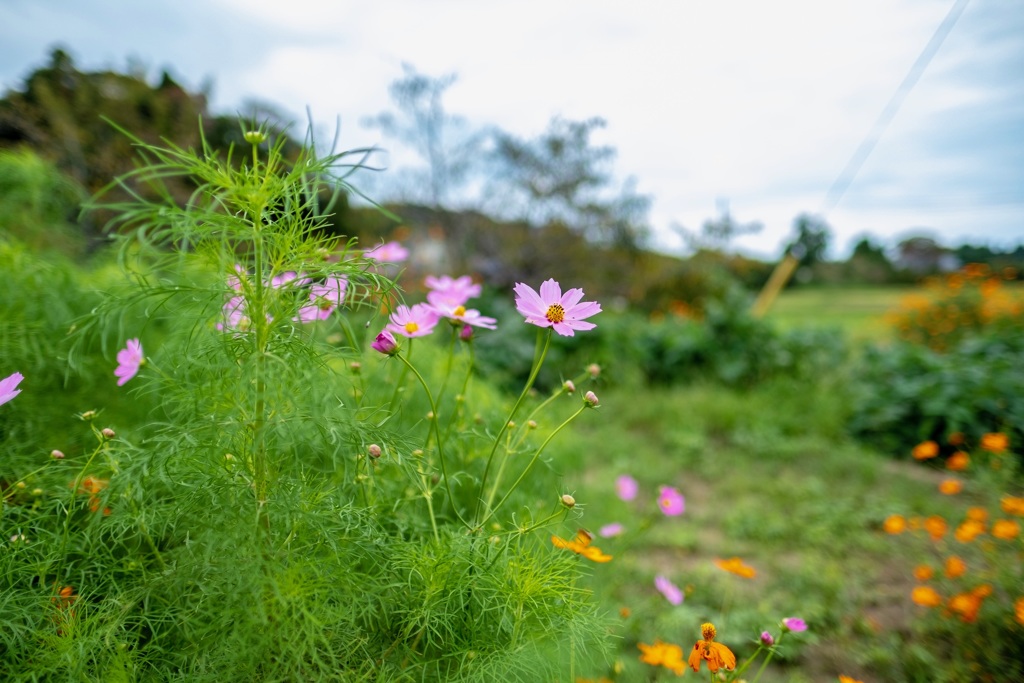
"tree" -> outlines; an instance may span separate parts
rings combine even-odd
[[[594,131],[605,127],[605,120],[596,117],[583,121],[573,121],[555,117],[550,122],[546,131],[535,139],[523,139],[503,131],[495,131],[489,194],[494,199],[489,208],[499,215],[540,225],[561,223],[593,240],[631,248],[637,248],[646,237],[646,217],[650,204],[650,198],[636,193],[635,180],[629,178],[617,193],[610,192],[612,181],[610,166],[616,153],[613,147],[591,145],[591,136]]]
[[[810,214],[802,213],[794,221],[794,228],[797,237],[787,246],[787,251],[797,258],[801,267],[811,267],[823,260],[831,239],[831,229],[822,218]]]
[[[420,73],[411,64],[403,63],[404,76],[394,81],[389,88],[390,97],[399,111],[382,113],[362,120],[365,126],[377,128],[385,135],[414,150],[427,166],[423,170],[405,173],[404,184],[405,188],[414,188],[424,185],[430,189],[427,195],[405,192],[407,201],[424,201],[434,208],[449,208],[455,191],[465,183],[479,153],[484,134],[471,128],[463,117],[451,115],[446,111],[443,101],[444,94],[457,80],[456,73],[435,77]]]

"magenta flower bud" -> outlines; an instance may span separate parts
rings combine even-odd
[[[773,636],[767,631],[763,631],[760,636],[760,641],[763,646],[771,648],[775,643]]]
[[[368,446],[367,451],[370,457],[375,459],[380,457],[382,452],[381,447],[376,444],[372,444]]]
[[[371,348],[383,354],[391,356],[397,354],[399,350],[399,346],[393,335],[389,332],[385,330],[378,334],[374,342],[371,343]]]
[[[784,631],[801,632],[806,631],[808,627],[805,621],[800,618],[790,617],[782,620],[782,623]]]
[[[461,340],[467,342],[471,340],[473,336],[473,327],[470,325],[463,325],[462,329],[460,330],[459,337]]]
[[[101,434],[105,439],[110,440],[114,439],[116,437],[116,433],[110,428],[105,428],[101,430]]]
[[[576,390],[575,384],[570,380],[565,380],[563,387],[567,394],[573,394]]]
[[[59,450],[55,449],[51,451],[50,457],[54,459],[65,459],[65,454]]]
[[[599,399],[593,391],[588,391],[584,397],[584,402],[587,406],[592,407],[596,407],[599,403]]]

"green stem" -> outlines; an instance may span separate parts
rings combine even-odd
[[[396,384],[389,404],[389,413],[394,413],[395,405],[400,392],[405,383],[408,369],[411,366],[406,358],[401,359],[406,363],[406,367],[403,367],[402,371]],[[406,354],[407,358],[411,359],[412,345],[413,340],[409,337]]]
[[[503,422],[495,438],[486,463],[484,473],[481,479],[479,491],[474,509],[473,518],[477,519],[480,512],[480,505],[485,489],[489,471],[502,436],[508,428],[518,409],[534,382],[548,350],[550,339],[551,328],[541,328],[538,333],[535,349],[534,362],[526,384],[522,392],[512,408],[508,416]],[[543,346],[540,345],[543,337]]]
[[[564,428],[584,411],[589,407],[585,404],[565,420],[554,430],[548,436],[534,454],[524,470],[502,498],[486,515],[479,523],[482,527],[502,506],[516,489],[530,471],[535,463],[550,441]]]
[[[430,405],[433,416],[431,423],[437,443],[438,457],[447,493],[453,510],[460,521],[469,528],[469,523],[464,519],[458,509],[455,497],[452,492],[446,466],[443,450],[443,442],[438,424],[439,420],[436,404],[427,384],[422,376],[408,360],[400,354],[394,355],[404,363],[406,367],[416,376],[424,391]]]

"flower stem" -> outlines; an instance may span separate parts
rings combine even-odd
[[[535,349],[534,361],[530,374],[522,392],[512,408],[508,416],[503,422],[495,438],[485,466],[484,473],[482,477],[473,515],[474,520],[479,517],[481,500],[482,500],[490,468],[501,439],[533,384],[545,357],[550,343],[550,328],[542,328],[538,333]]]
[[[482,525],[488,521],[507,500],[524,479],[548,444],[557,434],[585,410],[588,406],[584,405],[564,421],[554,430],[548,436],[536,451],[524,470],[498,503],[492,508],[488,512],[479,524]]]
[[[438,456],[447,493],[453,510],[460,521],[468,527],[469,523],[465,520],[459,511],[455,498],[452,492],[446,466],[441,433],[438,425],[439,421],[436,404],[427,384],[422,376],[406,358],[400,354],[395,354],[397,358],[402,361],[405,365],[418,379],[425,393],[433,413],[433,418],[431,422],[437,444]]]

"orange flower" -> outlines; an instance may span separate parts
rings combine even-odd
[[[1002,433],[986,433],[981,437],[980,444],[981,449],[997,454],[1001,453],[1007,450],[1009,443],[1007,435]]]
[[[839,683],[862,683],[864,682],[859,680],[848,676],[843,675],[839,675]]]
[[[901,533],[907,529],[907,522],[903,516],[898,514],[893,514],[886,518],[883,524],[883,528],[886,533],[895,535]]]
[[[1010,514],[1024,516],[1024,497],[1004,496],[1001,501],[1001,508],[1006,514]]]
[[[961,451],[957,451],[947,459],[946,464],[947,469],[954,471],[963,471],[969,466],[970,460],[969,455],[965,452]]]
[[[929,440],[920,443],[915,446],[912,451],[913,458],[917,460],[923,460],[936,457],[939,453],[939,445],[934,441]]]
[[[619,609],[620,616],[624,619],[628,619],[631,615],[631,610],[628,606],[624,606]]]
[[[911,597],[912,601],[919,605],[927,607],[935,607],[942,603],[942,598],[931,586],[918,586],[913,589]]]
[[[914,570],[914,576],[919,581],[928,581],[933,577],[934,573],[931,567],[927,565],[918,565]]]
[[[734,557],[728,560],[718,559],[714,561],[717,566],[724,570],[735,574],[744,578],[754,578],[756,575],[756,570],[752,567],[746,564],[738,557]]]
[[[994,522],[991,531],[992,536],[1004,540],[1011,540],[1020,534],[1020,525],[1014,520],[1001,519]]]
[[[985,508],[977,507],[970,507],[967,511],[966,516],[968,520],[983,522],[987,521],[988,517],[988,513]]]
[[[963,488],[963,484],[959,480],[953,479],[944,479],[939,485],[939,491],[945,495],[955,495],[961,492]]]
[[[599,563],[605,563],[613,559],[613,556],[605,554],[597,547],[591,545],[593,537],[589,532],[583,529],[579,529],[575,539],[571,541],[555,536],[551,538],[552,542],[555,547],[568,549],[586,558]]]
[[[655,666],[662,666],[671,670],[678,675],[682,675],[685,670],[685,665],[682,659],[682,650],[680,646],[656,640],[653,646],[638,642],[638,647],[643,653],[640,658],[641,662]]]
[[[736,657],[728,647],[714,641],[717,633],[713,624],[705,623],[701,625],[702,639],[697,641],[688,658],[688,662],[693,671],[698,672],[702,661],[706,662],[708,667],[713,674],[721,667],[731,671],[736,667]]]
[[[948,443],[953,446],[961,446],[965,441],[965,437],[964,433],[958,431],[950,434],[947,440]]]
[[[929,534],[933,540],[938,540],[942,538],[948,530],[948,526],[946,520],[940,516],[937,515],[933,515],[926,518],[923,524],[924,528]]]
[[[952,579],[962,576],[966,572],[967,566],[963,559],[957,556],[950,556],[945,563],[945,577]]]
[[[985,526],[982,522],[971,519],[964,522],[956,529],[955,536],[956,540],[962,543],[969,543],[977,536],[985,533]]]
[[[976,619],[984,598],[991,594],[991,586],[984,584],[968,592],[958,594],[950,598],[948,605],[949,610],[959,615],[961,620],[967,623],[973,623]]]
[[[1024,597],[1021,597],[1016,600],[1014,604],[1015,616],[1016,621],[1022,625],[1024,625]]]

